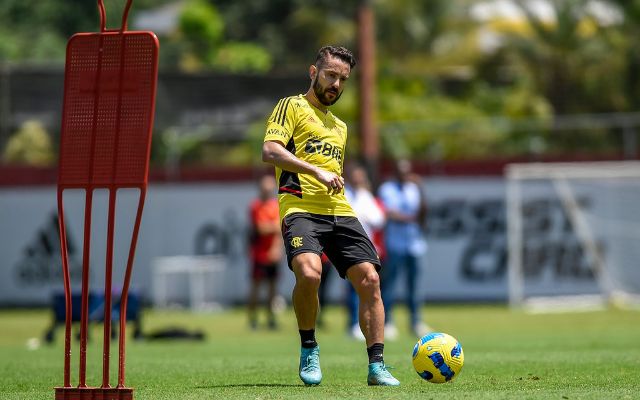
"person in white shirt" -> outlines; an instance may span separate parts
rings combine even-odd
[[[345,187],[345,194],[365,231],[375,246],[378,247],[374,237],[374,231],[381,229],[384,225],[385,219],[384,212],[372,193],[366,170],[361,165],[354,165],[349,173],[347,184]],[[354,338],[360,340],[366,340],[359,326],[358,309],[358,298],[356,293],[352,286],[348,284],[347,304],[349,315],[348,333]],[[380,249],[377,247],[378,253],[380,253]]]

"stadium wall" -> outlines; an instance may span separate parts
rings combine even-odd
[[[502,177],[429,177],[424,179],[429,206],[427,239],[429,250],[422,263],[424,273],[419,281],[420,297],[425,301],[503,301],[507,299],[507,256],[505,230],[505,183]],[[224,285],[206,285],[210,290],[215,287],[218,293],[207,293],[217,300],[226,303],[244,302],[248,288],[249,269],[246,250],[247,228],[247,206],[256,193],[254,181],[245,180],[238,182],[179,183],[156,183],[150,185],[143,217],[133,276],[133,287],[149,300],[151,294],[152,270],[155,258],[164,256],[218,254],[226,256],[226,271],[218,277],[224,280]],[[9,186],[0,187],[0,255],[0,306],[47,305],[53,292],[61,289],[62,284],[56,215],[57,211],[55,185],[23,187]],[[68,191],[65,197],[73,286],[77,288],[80,278],[84,198],[82,194]],[[115,286],[122,281],[137,193],[133,191],[119,192],[114,277]],[[94,199],[91,287],[101,289],[104,281],[104,262],[106,235],[106,193],[97,193]],[[540,268],[563,279],[583,279],[575,266],[558,266],[558,263],[579,261],[550,259]],[[344,296],[345,284],[334,274],[329,289],[329,299],[340,302]],[[288,299],[293,285],[293,275],[283,266],[279,291]],[[553,249],[575,246],[575,238],[565,236],[554,238]],[[546,213],[563,216],[548,207],[537,210],[541,213],[530,217],[548,220]],[[557,220],[553,224],[563,225],[567,221]],[[185,285],[175,280],[172,285]]]

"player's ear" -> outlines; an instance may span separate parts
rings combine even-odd
[[[317,76],[318,70],[316,66],[315,65],[311,65],[309,68],[309,75],[311,80],[314,80]]]

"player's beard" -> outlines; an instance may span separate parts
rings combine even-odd
[[[341,96],[342,92],[338,92],[333,100],[328,99],[326,95],[328,90],[323,88],[315,77],[312,84],[315,94],[317,98],[322,104],[326,106],[330,106],[336,103]]]

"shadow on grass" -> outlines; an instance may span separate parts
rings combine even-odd
[[[205,389],[226,388],[240,388],[263,387],[297,387],[304,388],[305,386],[301,384],[294,384],[272,383],[243,383],[239,384],[223,384],[219,385],[197,386],[194,388],[199,389]]]

